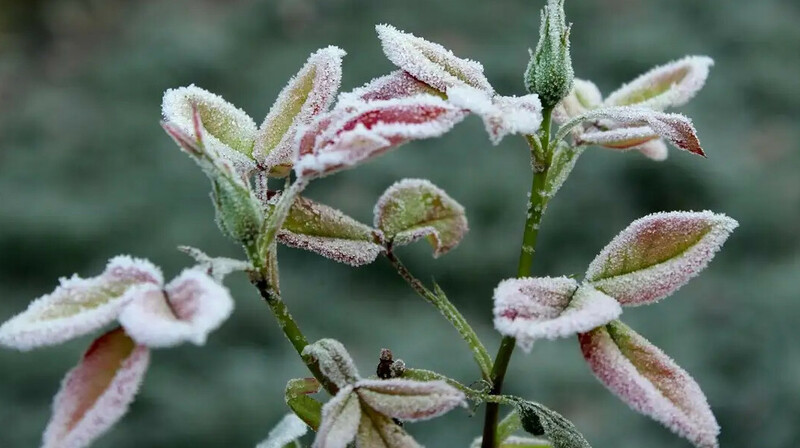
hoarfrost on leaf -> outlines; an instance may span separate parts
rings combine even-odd
[[[137,345],[120,327],[109,332],[95,340],[83,357],[79,365],[67,374],[53,402],[53,414],[44,433],[43,440],[43,448],[85,448],[106,431],[124,415],[137,392],[146,371],[149,361],[149,352],[147,348]]]
[[[383,50],[388,59],[398,67],[417,79],[442,92],[446,92],[450,88],[456,86],[470,86],[491,93],[495,92],[483,72],[483,66],[478,62],[457,57],[452,52],[441,45],[399,30],[391,25],[382,24],[375,27],[381,41]]]
[[[615,298],[623,305],[640,305],[655,302],[669,296],[705,268],[738,224],[735,220],[721,214],[705,212],[675,212],[650,214],[635,221],[613,239],[591,263],[586,273],[586,281],[599,290]]]
[[[362,408],[361,422],[358,428],[358,432],[356,438],[356,448],[422,448],[406,431],[388,417],[368,408]]]
[[[609,389],[633,409],[658,421],[677,434],[687,439],[699,448],[717,448],[719,427],[700,388],[690,375],[659,349],[628,327],[617,320],[605,326],[579,336],[582,352],[594,374]]]
[[[285,415],[281,420],[270,432],[267,439],[258,444],[255,448],[283,448],[287,445],[297,440],[308,432],[308,426],[299,418],[295,415],[290,413]]]
[[[467,86],[454,86],[447,90],[448,100],[455,105],[478,115],[482,118],[487,132],[493,144],[498,144],[507,134],[534,134],[539,128],[542,120],[541,103],[535,93],[519,97],[512,97],[493,95],[482,90]]]
[[[516,407],[523,429],[534,436],[544,436],[552,443],[553,448],[591,448],[589,444],[582,435],[571,422],[558,413],[540,404],[522,400],[517,400]]]
[[[384,415],[406,421],[417,421],[430,419],[441,415],[459,406],[466,406],[465,396],[462,392],[443,381],[415,381],[396,378],[385,380],[362,380],[358,382],[356,391],[363,402],[376,411]]]
[[[322,407],[322,421],[313,444],[313,448],[346,448],[349,443],[355,439],[361,422],[361,408],[358,396],[353,391],[353,385],[341,387],[337,394]]]
[[[355,383],[359,378],[358,372],[352,359],[349,354],[341,343],[333,339],[322,339],[305,347],[302,353],[302,357],[310,357],[318,362],[321,371],[332,383],[341,388]]]
[[[434,249],[434,256],[442,255],[456,246],[468,231],[468,225],[463,207],[435,185],[425,179],[404,179],[390,186],[377,201],[374,210],[374,223],[394,245],[406,245],[425,236]]]
[[[637,126],[633,127],[622,127],[604,131],[592,131],[581,134],[576,140],[576,145],[597,145],[609,148],[625,150],[637,147],[651,141],[659,138],[659,134],[655,132],[648,126]]]
[[[421,94],[428,94],[442,96],[440,92],[414,77],[404,70],[396,70],[386,75],[376,78],[362,86],[353,90],[353,91],[340,94],[339,103],[345,104],[349,102],[360,101],[387,100],[395,98],[402,98],[409,97]]]
[[[90,333],[110,323],[116,319],[123,308],[133,297],[133,290],[142,285],[160,285],[163,281],[161,270],[148,261],[124,256],[116,256],[109,261],[103,273],[96,277],[85,279],[76,276],[61,279],[60,284],[52,293],[41,297],[32,302],[26,310],[4,323],[0,328],[0,344],[20,350],[28,350],[39,347],[59,344],[71,339]]]

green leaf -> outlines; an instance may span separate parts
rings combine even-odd
[[[535,436],[543,436],[550,440],[555,448],[590,448],[591,446],[570,421],[565,418],[556,412],[540,404],[523,400],[519,400],[516,404],[517,409],[523,429],[531,434]]]
[[[315,431],[318,430],[321,420],[322,404],[308,395],[320,392],[321,386],[314,378],[304,378],[300,379],[292,379],[287,383],[285,391],[285,399],[287,404],[290,408],[299,418]]]

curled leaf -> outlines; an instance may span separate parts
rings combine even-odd
[[[560,101],[553,111],[553,118],[557,123],[562,124],[572,118],[585,113],[602,105],[602,94],[593,82],[586,80],[575,78],[570,93]]]
[[[288,246],[312,251],[333,260],[355,266],[359,266],[370,263],[383,251],[383,245],[375,243],[380,237],[374,229],[357,221],[338,210],[302,197],[298,197],[293,204],[281,230],[278,234],[278,241]]]
[[[670,295],[706,267],[738,223],[725,215],[705,212],[676,212],[651,214],[635,221],[613,239],[590,264],[586,274],[586,281],[599,290],[615,298],[623,305],[640,305],[655,302]]]
[[[609,95],[604,103],[611,106],[632,106],[645,107],[657,110],[662,110],[668,107],[685,105],[703,86],[709,73],[710,68],[713,64],[713,60],[705,56],[689,56],[654,68],[638,77]]]
[[[542,120],[541,109],[541,104],[537,96],[532,94],[519,97],[493,96],[482,90],[467,86],[455,86],[447,90],[448,100],[455,105],[478,115],[482,118],[487,132],[493,144],[498,144],[507,134],[533,134],[538,130]]]
[[[467,85],[490,93],[494,91],[483,72],[483,66],[478,62],[457,57],[449,50],[438,44],[399,30],[390,25],[377,25],[376,30],[381,41],[384,53],[391,62],[417,79],[433,87],[442,92],[446,92],[450,87]]]
[[[321,416],[322,404],[308,395],[320,392],[321,387],[320,383],[314,378],[291,379],[286,385],[285,394],[285,399],[286,403],[294,413],[299,418],[315,431],[319,429],[321,422]]]
[[[518,344],[525,352],[530,351],[534,341],[541,338],[553,339],[578,334],[604,324],[618,317],[622,311],[618,303],[612,298],[587,285],[579,286],[575,280],[566,277],[548,278],[530,278],[508,279],[501,282],[494,291],[494,326],[501,334],[516,338]]]
[[[584,149],[579,147],[574,147],[562,141],[554,150],[545,179],[545,190],[553,197],[562,186],[571,172]]]
[[[664,161],[668,156],[668,148],[662,139],[658,139],[654,140],[651,140],[630,149],[636,150],[652,160],[657,161]]]
[[[443,381],[417,381],[396,378],[385,380],[362,380],[357,383],[357,392],[362,401],[373,409],[384,415],[406,421],[416,421],[430,419],[441,415],[458,406],[466,406],[464,393]]]
[[[659,135],[648,126],[637,126],[635,127],[622,127],[604,131],[595,131],[583,133],[577,137],[575,143],[578,145],[596,145],[603,146],[608,148],[626,150],[642,145],[648,142],[659,138]]]
[[[341,81],[342,73],[341,64],[345,51],[333,46],[318,50],[310,56],[306,63],[281,92],[258,131],[253,152],[254,158],[259,161],[263,168],[272,174],[282,177],[288,173],[296,156],[296,134],[300,127],[309,125],[317,115],[326,112],[336,95]]]
[[[718,446],[717,438],[719,427],[700,388],[687,372],[682,369],[658,348],[619,321],[614,322],[579,336],[582,352],[592,370],[599,380],[633,409],[658,421],[677,434],[687,439],[700,448],[714,448]]]
[[[333,339],[322,339],[305,347],[302,354],[304,358],[309,357],[317,361],[322,372],[332,383],[341,388],[355,383],[359,379],[359,375],[352,359],[349,354],[341,343]]]
[[[356,438],[362,418],[359,398],[353,391],[353,386],[345,386],[329,401],[322,407],[322,421],[313,444],[313,448],[344,448]]]
[[[434,256],[439,256],[447,252],[459,243],[468,230],[467,221],[463,207],[444,192],[427,180],[419,179],[404,179],[390,186],[377,201],[374,211],[374,225],[381,230],[394,245],[406,245],[425,236],[434,249]]]
[[[283,448],[288,444],[293,442],[303,436],[308,432],[308,426],[299,418],[293,414],[286,414],[281,420],[270,432],[267,439],[258,444],[256,448]]]
[[[193,268],[185,271],[169,283],[164,290],[154,285],[139,287],[131,301],[122,311],[119,317],[119,321],[129,335],[139,344],[151,347],[171,347],[187,341],[203,346],[209,333],[219,327],[229,316],[233,309],[233,301],[228,290],[204,273]]]
[[[523,400],[519,400],[516,404],[516,408],[522,424],[523,429],[534,436],[544,436],[552,443],[553,448],[590,448],[589,444],[579,431],[575,427],[571,422],[558,413],[540,404]]]
[[[96,277],[85,279],[74,276],[68,279],[62,278],[58,287],[50,294],[41,297],[32,302],[26,310],[4,323],[0,328],[0,344],[20,350],[28,350],[39,347],[58,344],[94,331],[108,324],[117,318],[121,310],[132,298],[131,291],[138,285],[161,285],[164,279],[158,268],[148,261],[124,256],[116,256],[109,261],[103,273]]]
[[[427,94],[441,96],[441,92],[433,88],[412,76],[404,70],[396,70],[386,75],[376,78],[364,85],[349,92],[340,94],[339,103],[345,103],[357,101],[390,100],[388,99],[409,97],[421,94]]]
[[[149,352],[147,348],[138,346],[125,333],[122,329],[118,328],[107,333],[94,341],[83,357],[79,365],[67,374],[53,402],[53,414],[43,435],[43,448],[85,448],[105,432],[125,414],[141,383],[149,362]]]

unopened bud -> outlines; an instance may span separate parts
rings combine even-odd
[[[536,48],[532,54],[524,78],[525,85],[528,91],[538,95],[544,109],[553,108],[563,98],[568,95],[571,89],[574,77],[569,50],[569,37],[570,27],[566,22],[564,10],[564,0],[548,0],[547,5],[543,8],[540,31],[540,38]]]
[[[222,231],[231,238],[244,244],[255,241],[260,231],[264,218],[260,203],[244,182],[239,180],[233,170],[206,170],[211,180],[213,189],[212,198],[215,205],[217,222]]]

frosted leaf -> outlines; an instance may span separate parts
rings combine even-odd
[[[478,115],[482,118],[487,132],[493,144],[498,144],[507,134],[534,134],[539,128],[542,120],[541,105],[537,96],[532,94],[520,97],[492,96],[487,92],[468,86],[455,86],[447,90],[448,100],[455,105]]]
[[[434,249],[434,257],[441,255],[457,246],[468,230],[467,221],[463,207],[444,192],[427,180],[419,179],[404,179],[390,186],[379,199],[374,207],[374,223],[394,245],[404,245],[425,237]]]
[[[562,124],[572,118],[587,112],[598,107],[602,104],[602,94],[593,82],[576,78],[575,77],[572,89],[569,94],[560,101],[553,111],[553,118],[558,124]]]
[[[217,282],[221,283],[227,275],[234,272],[251,270],[253,267],[251,263],[241,260],[224,257],[211,257],[199,249],[188,246],[179,246],[178,249],[192,257],[198,264],[197,268],[205,272]]]
[[[358,396],[353,393],[353,386],[347,386],[340,389],[336,395],[324,405],[322,411],[322,421],[313,444],[313,448],[346,448],[349,443],[355,439],[361,420],[361,408]]]
[[[358,428],[358,433],[356,439],[356,448],[421,448],[421,446],[401,427],[386,416],[364,407],[362,410],[361,422]]]
[[[579,157],[583,153],[583,148],[573,147],[562,141],[553,152],[552,158],[545,179],[545,190],[549,193],[552,198],[561,188],[574,167]]]
[[[384,415],[406,421],[417,421],[430,419],[441,415],[458,406],[466,406],[465,396],[462,392],[443,381],[416,381],[398,378],[385,380],[361,380],[356,385],[356,391],[364,404]]]
[[[194,139],[201,138],[206,149],[216,156],[231,163],[238,169],[245,171],[253,167],[252,154],[257,129],[254,121],[243,111],[232,105],[219,96],[194,85],[165,91],[162,103],[162,113],[165,121],[174,125]],[[196,108],[199,115],[202,135],[198,137],[195,127],[193,112]]]
[[[687,439],[700,448],[717,448],[719,427],[700,388],[690,375],[659,349],[619,321],[614,321],[608,325],[579,336],[582,352],[594,374],[609,389],[633,409],[656,420],[680,436]]]
[[[704,56],[689,56],[654,68],[633,80],[608,96],[605,101],[605,105],[616,106],[625,106],[632,105],[659,110],[669,107],[685,105],[703,86],[714,62],[711,58]]]
[[[637,146],[630,148],[632,150],[636,150],[652,160],[657,161],[662,161],[667,159],[668,155],[668,148],[662,139],[655,139],[657,140],[652,140]]]
[[[299,418],[293,414],[286,414],[281,420],[270,432],[267,439],[258,444],[255,448],[281,448],[305,435],[308,431],[308,426]]]
[[[129,405],[134,399],[146,371],[149,361],[149,350],[137,345],[118,327],[95,340],[83,357],[79,365],[69,372],[64,379],[53,403],[53,414],[43,435],[43,448],[79,448],[88,447],[93,441],[104,433],[126,413]]]
[[[339,103],[351,103],[355,101],[363,101],[386,100],[397,98],[409,97],[421,94],[442,95],[439,91],[429,86],[423,82],[415,78],[403,70],[397,70],[386,75],[376,78],[364,85],[349,92],[340,94]]]
[[[102,275],[84,280],[76,275],[70,278],[62,278],[58,287],[51,293],[34,300],[25,311],[12,318],[0,326],[0,344],[17,350],[28,350],[39,347],[58,344],[94,331],[110,323],[116,319],[120,311],[131,298],[130,291],[134,286],[143,284],[162,285],[163,279],[160,270],[148,261],[127,256],[118,256],[110,259]]]
[[[321,412],[322,404],[308,395],[315,394],[321,390],[321,384],[314,378],[291,379],[287,384],[285,390],[285,402],[298,418],[299,418],[315,431],[318,431],[321,421]]]
[[[626,150],[642,145],[648,142],[659,138],[659,135],[648,126],[637,126],[635,127],[621,127],[609,130],[601,131],[592,131],[581,134],[575,140],[576,145],[596,145],[603,146],[608,148]]]
[[[522,400],[516,402],[516,407],[523,429],[534,436],[543,436],[550,440],[554,448],[591,448],[589,444],[582,435],[571,422],[558,413],[540,404]]]
[[[333,339],[322,339],[305,347],[302,353],[303,358],[309,357],[317,361],[322,372],[332,383],[341,388],[352,384],[359,380],[359,375],[352,359],[349,354],[341,343]]]
[[[735,220],[721,214],[705,212],[681,212],[655,213],[636,220],[612,240],[591,263],[586,273],[586,280],[599,290],[615,298],[623,305],[640,305],[655,302],[669,296],[705,268],[738,224]]]
[[[384,53],[391,62],[414,77],[442,92],[446,92],[450,87],[465,85],[492,93],[493,89],[483,73],[483,66],[475,61],[457,57],[449,50],[438,44],[399,30],[392,26],[383,24],[375,27],[381,41]]]
[[[342,59],[347,53],[338,47],[330,46],[312,53],[306,63],[281,92],[261,126],[256,137],[253,155],[263,169],[274,175],[282,177],[288,174],[296,157],[296,134],[300,128],[310,124],[316,116],[327,111],[334,100],[340,84],[342,75]]]
[[[278,241],[289,246],[309,250],[331,259],[354,266],[358,266],[370,263],[383,251],[383,246],[375,242],[381,239],[374,229],[357,221],[338,210],[302,197],[298,197],[293,204],[281,230],[278,235]]]
[[[423,94],[405,98],[355,103],[345,110],[333,110],[330,114],[320,117],[313,125],[309,127],[300,139],[300,157],[294,168],[298,177],[319,176],[349,168],[411,140],[430,138],[443,135],[464,118],[467,113],[437,97]]]
[[[535,340],[543,338],[552,339],[570,336],[587,331],[619,317],[622,311],[618,303],[612,298],[586,285],[579,287],[575,280],[565,277],[547,278],[532,278],[510,279],[502,281],[494,291],[494,326],[502,335],[516,338],[518,344],[524,351],[529,352]]]
[[[233,301],[228,290],[201,271],[189,268],[182,273],[168,284],[164,290],[154,285],[141,286],[136,292],[135,296],[119,315],[119,321],[129,335],[139,344],[154,348],[171,347],[187,341],[197,345],[203,345],[209,333],[219,327],[229,316],[233,309]]]

